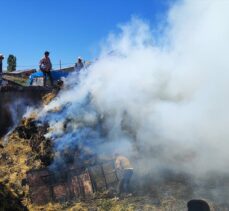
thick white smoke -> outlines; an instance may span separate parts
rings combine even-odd
[[[229,171],[229,132],[228,128],[229,122],[229,65],[228,61],[229,49],[229,1],[223,0],[187,0],[175,4],[169,11],[166,27],[160,35],[155,35],[149,25],[138,18],[132,18],[129,23],[120,25],[121,33],[110,35],[103,47],[102,53],[98,60],[89,67],[87,71],[81,74],[81,78],[78,82],[76,73],[66,80],[66,88],[60,93],[59,97],[46,106],[41,113],[41,117],[49,121],[52,131],[46,136],[51,136],[56,140],[57,148],[74,144],[74,142],[85,141],[102,151],[108,150],[109,152],[117,150],[135,157],[139,154],[146,170],[166,167],[199,175],[214,171],[224,173]],[[100,120],[107,131],[105,135],[101,135]],[[56,108],[62,109],[57,113],[49,111]]]

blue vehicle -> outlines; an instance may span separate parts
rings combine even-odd
[[[28,83],[30,84],[28,85],[35,86],[43,86],[43,82],[44,76],[42,71],[37,71],[39,72],[36,72],[30,75]],[[58,81],[59,80],[61,80],[61,78],[66,78],[70,73],[71,72],[59,71],[61,70],[57,70],[55,71],[51,71],[52,76],[53,80],[54,83]]]

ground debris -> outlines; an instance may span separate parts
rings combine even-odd
[[[35,156],[31,156],[32,151],[29,145],[27,140],[20,138],[17,133],[12,133],[8,138],[8,142],[4,146],[4,148],[0,148],[0,183],[4,188],[9,196],[13,196],[17,201],[21,201],[28,196],[28,187],[22,185],[22,181],[26,178],[26,172],[31,169],[39,168],[42,166],[40,160],[35,158]],[[15,208],[10,210],[23,210],[21,209],[17,209],[17,202],[14,207],[14,204],[9,203],[8,199],[3,193],[2,197],[1,202],[2,203],[0,207],[1,209],[2,204],[6,204],[3,206],[12,206]],[[23,204],[25,206],[27,205]]]
[[[0,202],[1,202],[0,206],[0,210],[4,210],[2,211],[9,210],[20,211],[24,210],[24,211],[28,210],[21,202],[18,198],[17,196],[16,196],[6,188],[6,186],[0,183]]]
[[[56,96],[59,90],[53,90],[53,91],[43,96],[42,99],[43,104],[46,105],[50,103]]]
[[[50,139],[46,139],[44,135],[47,133],[48,129],[48,124],[41,124],[33,118],[29,117],[31,118],[26,118],[22,120],[21,125],[20,125],[15,129],[15,133],[17,133],[19,138],[27,140],[28,143],[32,150],[33,154],[30,155],[32,156],[36,156],[38,160],[39,159],[40,159],[44,166],[48,166],[52,161],[53,157],[53,149],[52,142]]]

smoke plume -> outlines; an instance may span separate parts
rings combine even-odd
[[[99,58],[79,76],[74,72],[65,82],[65,87],[56,98],[40,112],[40,119],[49,122],[51,129],[47,136],[55,140],[55,146],[57,150],[83,144],[101,154],[105,153],[109,154],[115,151],[123,153],[135,160],[136,165],[141,164],[141,173],[162,168],[167,168],[197,176],[203,176],[211,172],[228,173],[229,154],[229,131],[227,127],[229,123],[229,82],[229,67],[228,58],[229,44],[228,40],[229,34],[229,2],[212,0],[204,1],[187,0],[175,3],[169,11],[162,32],[160,27],[160,33],[140,18],[134,17],[127,23],[119,25],[120,32],[116,34],[110,34],[107,40],[103,45]]]

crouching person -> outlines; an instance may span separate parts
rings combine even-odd
[[[117,153],[114,155],[115,159],[115,164],[116,172],[118,173],[119,177],[119,182],[117,188],[117,192],[119,196],[122,194],[130,194],[130,181],[133,174],[133,168],[130,163],[130,162],[127,157],[124,156]]]

